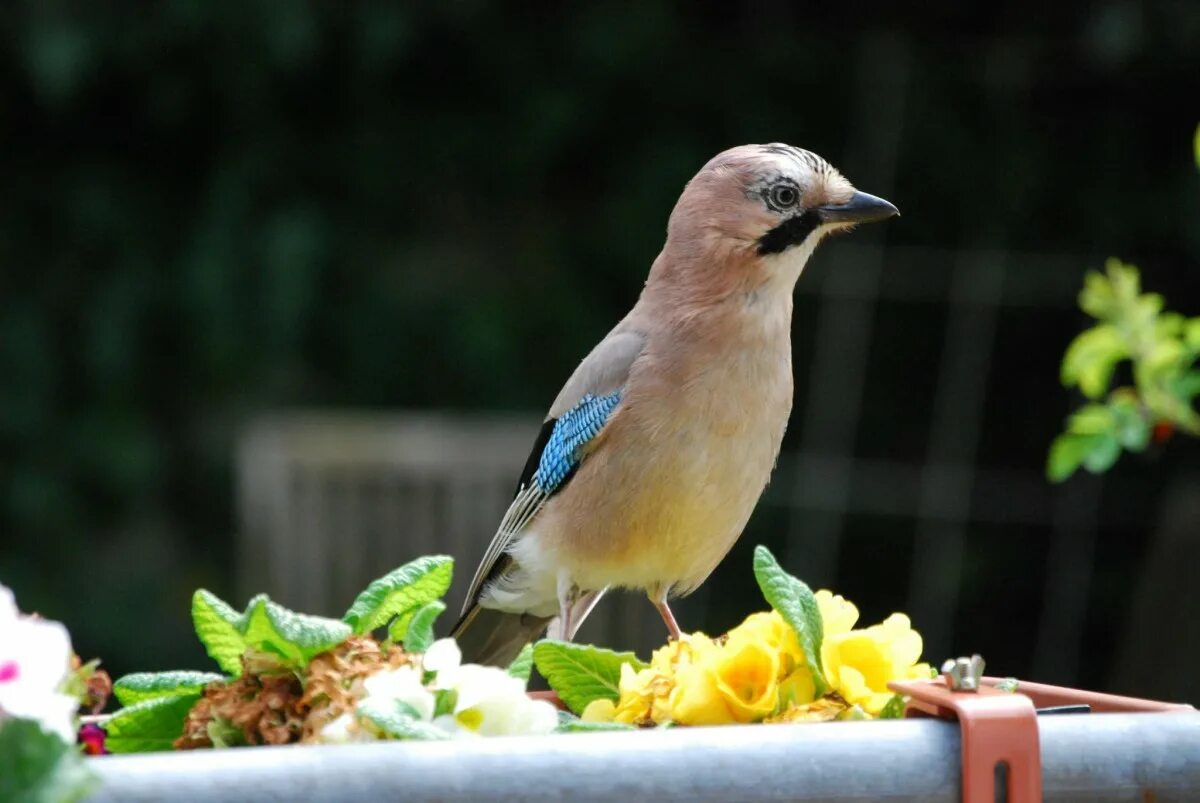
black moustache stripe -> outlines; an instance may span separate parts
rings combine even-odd
[[[780,253],[792,246],[802,242],[821,224],[815,211],[810,210],[792,217],[770,230],[759,239],[757,251],[759,256]]]

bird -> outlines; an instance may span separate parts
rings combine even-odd
[[[815,153],[781,143],[736,146],[713,157],[685,186],[668,219],[666,240],[631,311],[581,361],[551,404],[510,503],[474,575],[458,622],[452,630],[465,661],[504,666],[543,632],[569,641],[607,590],[618,588],[643,591],[661,616],[671,640],[682,636],[668,599],[687,595],[703,583],[739,538],[774,469],[792,406],[791,322],[794,286],[818,244],[828,235],[900,214],[891,202],[856,189],[836,168]]]

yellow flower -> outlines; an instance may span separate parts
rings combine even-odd
[[[928,664],[917,664],[922,648],[921,636],[912,628],[907,616],[896,613],[882,623],[863,629],[825,635],[821,651],[826,678],[834,690],[851,705],[857,704],[872,716],[877,715],[894,694],[887,687],[887,682],[929,676]]]
[[[742,643],[747,641],[762,644],[778,654],[780,658],[778,677],[781,680],[792,673],[795,668],[805,662],[804,655],[794,630],[777,611],[773,611],[750,614],[743,622],[728,633],[726,644]]]
[[[827,589],[821,589],[814,593],[822,617],[824,637],[849,632],[857,621],[859,616],[856,606],[840,595],[835,595]]]
[[[649,716],[654,697],[654,686],[660,674],[652,668],[637,671],[629,664],[622,664],[619,685],[619,699],[614,708],[612,720],[628,724],[635,724],[646,720]]]
[[[612,700],[605,698],[597,698],[589,703],[579,717],[584,721],[589,722],[613,722],[616,707]]]
[[[679,724],[693,725],[756,721],[772,713],[778,705],[778,689],[785,657],[774,642],[778,632],[769,619],[760,618],[748,626],[730,633],[724,644],[718,645],[706,637],[690,652],[689,660],[677,662],[673,688],[665,712],[655,711],[655,721],[663,721],[662,713]],[[794,658],[788,656],[786,663],[794,664]]]
[[[811,670],[806,664],[802,664],[779,684],[778,696],[781,705],[803,705],[812,702],[815,698],[815,686]]]

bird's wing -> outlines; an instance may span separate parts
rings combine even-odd
[[[565,486],[586,455],[587,444],[595,438],[618,408],[631,367],[644,348],[645,336],[638,332],[616,330],[598,344],[567,381],[552,405],[523,470],[513,499],[472,580],[463,609],[464,615],[477,599],[485,584],[503,571],[509,561],[505,553],[512,541],[537,514],[548,499]]]

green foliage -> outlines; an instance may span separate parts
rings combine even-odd
[[[383,733],[391,738],[399,740],[444,740],[450,738],[447,733],[422,720],[416,711],[402,702],[390,699],[367,698],[358,704],[356,711],[359,716],[366,719]]]
[[[878,716],[879,719],[899,719],[904,717],[906,703],[903,695],[894,695],[884,706],[881,710]]]
[[[1066,350],[1061,368],[1061,380],[1066,387],[1077,387],[1091,401],[1070,416],[1065,430],[1051,445],[1046,469],[1049,479],[1060,483],[1081,467],[1099,474],[1112,466],[1123,451],[1140,452],[1148,447],[1156,424],[1200,436],[1200,416],[1192,405],[1200,390],[1200,372],[1195,365],[1200,355],[1200,320],[1165,311],[1162,296],[1141,291],[1139,270],[1110,258],[1104,274],[1089,272],[1079,299],[1080,307],[1099,322],[1076,337]],[[1134,386],[1110,389],[1115,369],[1126,360],[1130,365]]]
[[[241,659],[246,647],[244,639],[238,628],[240,614],[213,594],[204,589],[199,589],[193,594],[192,611],[193,625],[198,638],[204,646],[208,654],[218,665],[223,672],[235,676],[240,676],[242,672]]]
[[[184,722],[192,707],[201,696],[197,693],[155,697],[121,709],[102,725],[106,733],[105,746],[113,753],[130,753],[167,751],[173,749],[173,742],[182,735]]]
[[[363,634],[388,624],[394,617],[399,620],[390,627],[389,633],[393,640],[403,641],[411,618],[422,606],[443,596],[450,587],[453,570],[453,559],[446,556],[426,556],[413,561],[372,582],[357,598],[343,617],[343,621],[350,625],[356,634]]]
[[[560,711],[558,717],[558,725],[555,731],[564,733],[585,732],[616,731],[622,731],[637,730],[635,726],[623,723],[613,722],[596,722],[584,721],[569,712]]]
[[[97,787],[99,781],[92,773],[75,745],[67,744],[56,734],[45,731],[37,722],[23,719],[8,719],[0,721],[0,800],[24,803],[72,803],[83,799]]]
[[[533,669],[533,644],[526,644],[521,650],[517,656],[510,664],[507,669],[507,673],[511,676],[528,683]]]
[[[196,633],[210,655],[226,673],[237,676],[242,672],[241,659],[249,652],[274,658],[282,668],[302,669],[312,657],[339,644],[352,634],[349,625],[337,620],[295,613],[272,601],[265,595],[258,595],[251,600],[243,613],[239,614],[210,592],[201,589],[194,593],[192,611]]]
[[[114,683],[113,692],[119,703],[124,706],[130,706],[145,700],[174,695],[200,695],[207,684],[224,680],[224,676],[213,673],[190,671],[171,671],[155,673],[136,673],[124,676]]]
[[[425,604],[413,614],[407,628],[407,632],[403,637],[403,643],[406,651],[412,653],[424,653],[434,641],[434,623],[439,615],[446,609],[446,605],[440,600],[435,600]],[[395,621],[400,621],[398,617]]]
[[[754,553],[754,574],[765,599],[795,631],[811,672],[818,698],[828,686],[824,678],[820,652],[823,639],[823,624],[820,610],[812,590],[803,582],[784,571],[766,546],[758,545]]]
[[[633,653],[616,651],[584,645],[552,640],[542,640],[533,647],[533,660],[537,669],[570,710],[579,715],[591,701],[602,698],[617,701],[619,697],[619,681],[622,664],[630,664],[636,671],[647,667]]]
[[[450,587],[452,559],[436,555],[412,561],[371,584],[354,602],[344,621],[296,613],[270,600],[266,595],[255,595],[241,614],[209,591],[200,588],[193,594],[192,617],[197,637],[222,670],[234,677],[242,675],[245,660],[258,670],[303,672],[312,658],[341,644],[355,632],[351,624],[366,632],[392,621],[389,633],[393,640],[404,640],[408,652],[424,652],[434,641],[434,622],[447,606],[438,598]],[[181,733],[183,721],[208,684],[225,680],[222,675],[190,671],[127,674],[114,684],[114,693],[123,707],[105,724],[109,749],[116,753],[168,750]],[[369,708],[361,713],[394,738],[435,738],[421,722],[407,723],[406,712]],[[239,734],[219,723],[209,731],[215,745],[238,744]],[[438,692],[438,706],[453,708],[453,693]]]
[[[296,613],[273,602],[265,595],[259,595],[251,600],[240,622],[240,630],[249,649],[259,653],[277,656],[284,667],[300,670],[316,655],[339,645],[351,635],[351,628],[343,621]]]

